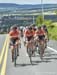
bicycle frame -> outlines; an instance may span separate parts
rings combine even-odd
[[[43,56],[45,48],[45,41],[43,40],[39,40],[38,47],[39,52],[41,60],[42,58],[43,60]]]
[[[27,52],[29,56],[31,64],[32,64],[32,59],[31,58],[34,50],[33,45],[34,47],[33,42],[31,39],[28,43],[27,50]]]

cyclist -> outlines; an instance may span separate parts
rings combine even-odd
[[[36,28],[34,24],[32,25],[32,29],[34,33],[35,36],[35,34]]]
[[[28,30],[28,26],[27,26],[23,29],[24,41],[24,47],[26,44],[26,31]]]
[[[27,39],[27,49],[29,46],[33,49],[34,48],[33,43],[29,41],[33,41],[34,33],[31,26],[29,26],[25,33],[25,35]],[[33,51],[32,52],[33,54]]]
[[[21,29],[21,37],[23,37],[23,29]]]
[[[47,37],[46,37],[48,40],[49,42],[49,38],[48,31],[46,25],[43,25],[42,28],[43,28],[45,32]]]
[[[38,42],[44,39],[45,35],[45,31],[40,27],[42,26],[38,27],[38,28],[35,33],[36,40],[35,38],[36,42],[36,47],[38,47]]]
[[[45,32],[42,28],[41,30],[41,26],[40,28],[39,26],[35,33],[36,35],[37,37],[38,35],[39,40],[43,40],[43,39],[45,36]]]
[[[45,49],[47,46],[47,41],[49,41],[49,36],[48,31],[46,25],[43,25],[42,28],[45,32]]]
[[[38,43],[38,47],[39,49],[38,49],[38,52],[39,53],[42,60],[42,57],[43,57],[44,51],[45,50],[45,31],[41,27],[38,27],[38,30],[36,31],[37,40],[38,42],[37,43]],[[42,48],[42,49],[41,48]],[[41,49],[41,50],[40,50]]]
[[[12,63],[14,60],[13,54],[14,52],[14,44],[16,44],[18,46],[20,38],[20,32],[17,27],[18,26],[12,26],[9,33],[11,45],[12,55]],[[19,56],[19,52],[17,48],[17,56]]]

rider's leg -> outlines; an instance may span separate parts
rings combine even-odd
[[[24,35],[24,47],[26,44],[26,37]]]
[[[19,48],[18,50],[19,46],[19,40],[16,41],[17,52],[17,56],[19,56]]]
[[[11,50],[12,58],[12,63],[14,60],[14,48],[15,47],[11,46]]]
[[[20,49],[21,47],[21,40],[19,38],[18,42]]]
[[[26,42],[27,53],[28,53],[29,43],[29,41]]]
[[[45,48],[47,48],[47,46],[48,36],[46,34],[45,39]]]

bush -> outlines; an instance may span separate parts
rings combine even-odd
[[[43,17],[41,15],[37,17],[36,20],[36,24],[37,26],[41,26],[44,22]]]

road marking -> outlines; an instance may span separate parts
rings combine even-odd
[[[26,53],[27,58],[28,57],[28,53]]]
[[[3,63],[1,70],[1,75],[5,75],[6,73],[6,69],[7,57],[9,45],[9,37],[6,45],[6,50]]]
[[[57,50],[53,48],[47,46],[47,48],[51,49],[50,50],[55,52],[56,54],[57,52]]]
[[[8,37],[6,35],[6,37],[2,50],[0,57],[0,64],[1,64],[4,53],[5,48]]]
[[[55,51],[53,52],[57,53],[57,50],[53,48],[47,46],[47,48],[51,50],[51,51]],[[27,52],[26,55],[27,56],[28,56]]]

